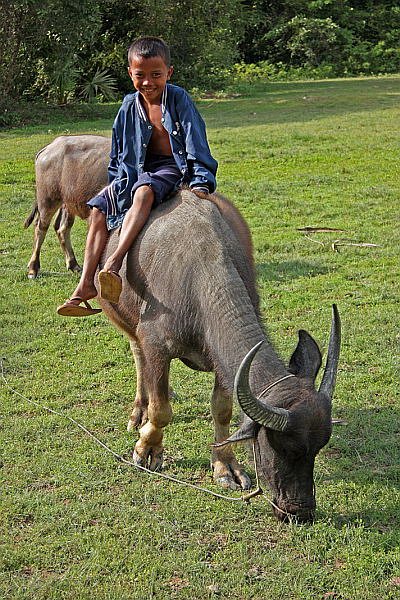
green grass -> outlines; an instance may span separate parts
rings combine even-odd
[[[140,473],[115,462],[70,422],[39,410],[26,400],[33,399],[80,421],[114,449],[127,456],[135,439],[125,429],[135,390],[135,377],[127,340],[102,316],[81,320],[60,319],[54,309],[72,291],[77,277],[66,272],[56,237],[51,230],[43,248],[41,277],[28,282],[25,268],[31,253],[32,231],[21,226],[34,200],[34,154],[59,133],[109,132],[112,122],[110,105],[91,120],[75,122],[66,115],[43,125],[0,132],[1,354],[7,383],[1,390],[1,510],[0,597],[9,599],[141,599],[368,600],[400,598],[398,345],[399,339],[399,110],[400,77],[368,79],[271,84],[248,91],[253,95],[226,100],[206,100],[198,103],[208,125],[210,144],[219,163],[219,190],[229,196],[246,216],[253,234],[262,308],[270,335],[280,353],[288,358],[295,345],[298,328],[308,329],[326,350],[332,301],[337,303],[342,314],[343,342],[333,413],[348,423],[335,429],[329,444],[316,461],[317,521],[311,526],[281,525],[274,520],[267,500],[259,496],[249,506],[221,501]],[[166,432],[166,473],[213,488],[208,465],[212,435],[209,402],[213,379],[174,362],[171,379],[178,396],[174,403],[174,420]],[[312,241],[296,230],[307,225],[341,228],[345,233],[315,234]],[[73,240],[78,257],[82,256],[86,227],[81,221],[73,227]],[[338,237],[374,244],[378,247],[344,246],[334,253],[330,244]]]

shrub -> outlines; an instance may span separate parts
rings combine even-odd
[[[381,41],[376,44],[364,41],[359,43],[349,50],[348,56],[344,66],[344,74],[354,75],[361,74],[369,74],[398,73],[400,70],[400,47],[388,47],[385,41]]]
[[[333,65],[326,64],[315,67],[310,66],[298,67],[287,65],[281,62],[276,64],[269,63],[268,61],[259,61],[261,62],[251,64],[239,63],[235,64],[230,71],[230,80],[234,85],[247,84],[269,81],[287,81],[303,79],[322,79],[337,76]]]
[[[117,92],[116,81],[107,70],[100,71],[99,68],[91,79],[87,79],[81,86],[81,96],[89,102],[93,102],[99,97],[106,100],[114,100]]]

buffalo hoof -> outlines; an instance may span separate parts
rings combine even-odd
[[[229,489],[236,490],[240,489],[240,488],[239,484],[235,481],[233,477],[224,476],[224,477],[215,478],[215,483],[219,485],[221,487],[225,489]]]
[[[154,454],[152,450],[148,451],[145,456],[140,456],[135,449],[132,456],[132,460],[137,466],[149,469],[151,471],[161,471],[163,463],[163,452],[154,452]]]
[[[224,470],[224,474],[218,474],[217,470],[214,471],[214,479],[217,484],[226,489],[238,490],[239,489],[247,490],[251,488],[251,479],[244,470],[236,465],[232,465],[228,464]]]
[[[38,274],[38,273],[33,271],[29,271],[27,275],[28,279],[31,279],[32,280],[37,278]]]
[[[79,273],[78,274],[82,273],[82,268],[78,263],[74,263],[69,266],[68,269],[69,270],[75,273]]]

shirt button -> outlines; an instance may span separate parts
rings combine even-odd
[[[161,118],[161,122],[164,123],[165,122],[165,118]]]
[[[173,131],[172,132],[173,135],[177,135],[177,131],[175,130]]]
[[[144,142],[143,147],[146,148],[147,146],[146,142],[145,144]]]
[[[186,171],[187,170],[183,168],[181,171],[184,175]]]
[[[139,163],[139,165],[138,165],[140,168],[143,167],[143,163]]]
[[[184,151],[180,150],[177,152],[181,155],[184,153],[182,152]]]
[[[152,129],[152,125],[148,125],[148,129],[151,130]]]

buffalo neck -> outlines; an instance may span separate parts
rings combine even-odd
[[[204,320],[207,324],[204,334],[205,351],[210,358],[221,383],[230,393],[233,389],[234,379],[240,364],[247,353],[260,341],[264,341],[252,365],[250,373],[250,384],[254,394],[259,394],[268,385],[289,373],[270,343],[260,320],[242,280],[235,272],[231,273],[228,268],[225,277],[221,278],[221,264],[218,270],[219,278],[217,282],[212,276],[210,280],[209,294],[203,296],[202,307],[206,317]]]

